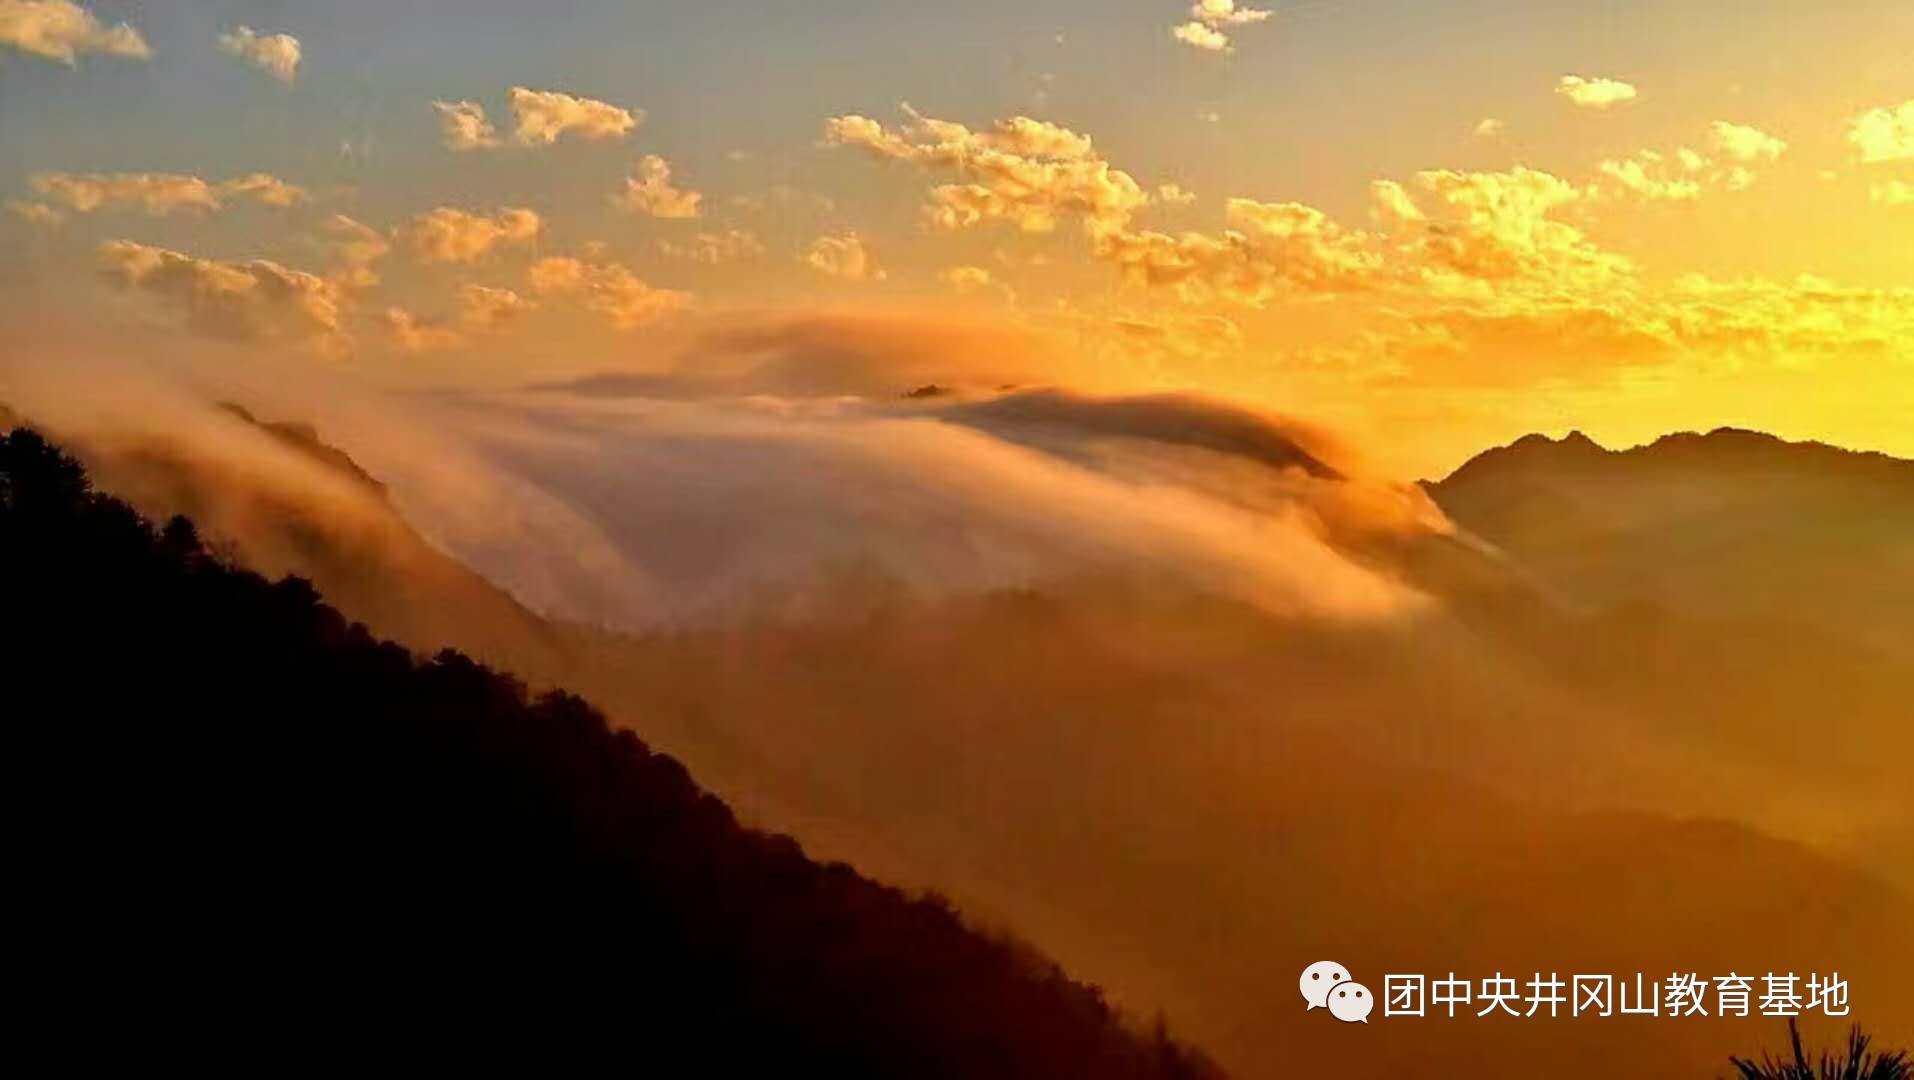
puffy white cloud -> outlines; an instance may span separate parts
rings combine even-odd
[[[624,194],[614,197],[614,204],[627,211],[670,219],[687,219],[699,217],[703,195],[698,191],[675,188],[671,182],[671,167],[667,160],[657,155],[646,155],[638,163],[636,175],[627,179]]]
[[[1244,25],[1265,21],[1274,14],[1269,10],[1238,7],[1233,0],[1196,0],[1191,9],[1192,17],[1208,25]]]
[[[242,25],[218,36],[218,44],[223,51],[243,59],[255,67],[287,83],[294,81],[302,56],[300,41],[290,35],[282,33],[261,35],[248,26]]]
[[[460,320],[466,326],[482,330],[496,329],[535,307],[534,302],[509,289],[468,283],[461,287],[459,294]]]
[[[516,85],[509,92],[509,102],[517,122],[515,138],[522,146],[551,145],[567,132],[593,140],[622,137],[642,121],[643,114],[604,102],[553,91],[539,91]]]
[[[100,53],[125,57],[150,58],[151,50],[139,31],[124,22],[108,27],[87,9],[69,0],[0,0],[0,44],[10,45],[25,52],[73,65],[81,53]]]
[[[1505,122],[1496,118],[1484,118],[1474,127],[1473,132],[1476,136],[1485,138],[1498,136],[1505,130]]]
[[[720,233],[699,233],[686,242],[663,240],[659,242],[659,250],[666,255],[714,265],[760,258],[767,251],[764,244],[751,230],[731,229]]]
[[[456,102],[437,101],[432,104],[441,118],[441,144],[450,150],[463,151],[496,148],[499,144],[496,131],[480,104],[468,100]]]
[[[341,291],[335,282],[267,260],[233,261],[209,260],[121,239],[103,244],[99,250],[110,276],[122,286],[162,297],[184,309],[189,327],[213,336],[234,339],[314,339],[341,340]]]
[[[1202,50],[1214,52],[1231,52],[1231,39],[1221,28],[1227,26],[1234,27],[1258,23],[1269,19],[1273,13],[1269,10],[1236,6],[1235,0],[1198,0],[1190,7],[1190,20],[1172,27],[1170,32],[1174,39]]]
[[[1579,107],[1598,109],[1604,109],[1636,99],[1638,95],[1637,87],[1626,82],[1609,78],[1587,78],[1577,75],[1565,75],[1558,81],[1556,92]]]
[[[543,222],[536,212],[521,208],[505,208],[489,216],[471,213],[451,207],[440,207],[414,218],[407,231],[420,258],[429,262],[472,263],[481,260],[500,244],[529,244],[538,237]]]
[[[1228,52],[1232,45],[1227,34],[1203,23],[1193,20],[1170,27],[1170,34],[1173,39],[1202,50],[1214,52]]]
[[[22,220],[32,224],[50,227],[56,227],[65,223],[67,219],[67,215],[55,207],[43,202],[10,200],[6,204],[7,210]]]
[[[639,278],[626,267],[616,262],[590,262],[570,257],[547,257],[536,261],[527,272],[528,284],[534,293],[544,296],[583,295],[588,309],[605,317],[615,330],[628,331],[690,306],[693,297],[687,292],[653,287]]]
[[[1789,147],[1787,142],[1751,126],[1716,121],[1711,124],[1711,137],[1717,149],[1738,162],[1775,161]]]
[[[1861,162],[1867,164],[1908,160],[1914,160],[1914,97],[1895,106],[1882,106],[1869,110],[1851,119],[1847,136]]]
[[[878,156],[953,171],[965,182],[936,186],[929,193],[928,215],[934,227],[951,230],[987,221],[1008,221],[1029,232],[1050,232],[1064,214],[1080,215],[1093,230],[1122,227],[1150,198],[1130,174],[1114,168],[1095,151],[1090,138],[1060,126],[1021,116],[997,122],[990,130],[973,131],[960,124],[923,116],[905,106],[910,123],[896,132],[868,118],[854,115],[833,118],[826,123],[825,138],[830,144],[859,146]]]
[[[821,273],[853,281],[883,280],[887,275],[856,232],[847,232],[837,235],[824,235],[816,238],[803,257],[805,263]]]

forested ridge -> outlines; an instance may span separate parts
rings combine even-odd
[[[0,436],[0,581],[4,598],[8,821],[20,913],[14,974],[33,1004],[21,1018],[83,1057],[106,1046],[155,1053],[190,1048],[202,1060],[270,1040],[275,1060],[360,1047],[463,1056],[532,1045],[556,1057],[601,1050],[640,1075],[739,1074],[916,1077],[1186,1077],[1215,1075],[1200,1054],[1126,1023],[1095,988],[1076,982],[1028,946],[972,928],[937,896],[915,897],[807,856],[790,838],[747,828],[674,762],[565,692],[530,698],[523,684],[449,651],[424,660],[346,620],[299,578],[270,581],[215,557],[183,517],[155,527],[120,500],[92,491],[80,465],[30,430]]]

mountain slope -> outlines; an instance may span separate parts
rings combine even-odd
[[[341,618],[297,578],[272,583],[212,558],[183,518],[156,532],[121,501],[91,493],[80,467],[25,429],[0,439],[0,593],[7,597],[9,829],[23,930],[13,970],[40,1003],[30,1018],[59,1040],[65,1023],[112,1027],[122,1044],[150,1037],[217,1055],[321,1042],[329,1053],[431,1051],[441,1059],[541,1043],[547,1057],[610,1050],[638,1071],[863,1076],[1203,1077],[1210,1067],[1179,1045],[1127,1031],[1095,990],[1075,983],[1027,948],[972,932],[937,898],[915,899],[804,855],[790,839],[745,829],[678,766],[564,693],[528,700],[523,686],[448,652],[426,663]],[[198,1041],[209,1018],[223,1031],[216,1044]]]
[[[1705,434],[1677,434],[1625,451],[1607,451],[1577,432],[1557,441],[1536,434],[1479,455],[1427,490],[1454,521],[1497,546],[1576,604],[1591,608],[1651,603],[1676,612],[1713,618],[1753,617],[1827,629],[1899,648],[1914,648],[1914,462],[1725,428]]]

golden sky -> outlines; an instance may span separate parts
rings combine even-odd
[[[904,374],[1067,382],[1091,390],[1186,388],[1249,401],[1341,429],[1399,475],[1436,474],[1490,442],[1578,427],[1613,445],[1728,423],[1914,456],[1914,8],[1902,2],[1687,4],[1621,2],[1568,13],[1508,2],[1182,2],[783,5],[446,2],[156,5],[0,0],[0,316],[17,362],[60,362],[60,350],[162,338],[243,364],[323,365],[393,386],[534,384],[599,371],[693,368],[714,336],[785,320],[832,326],[831,346],[862,354],[874,339],[914,352]]]

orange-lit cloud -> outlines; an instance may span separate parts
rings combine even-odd
[[[124,240],[104,243],[99,250],[111,278],[120,285],[162,297],[184,310],[189,327],[213,336],[243,340],[331,338],[341,334],[341,295],[338,286],[327,279],[267,260],[227,261],[205,259]]]
[[[307,200],[306,190],[262,172],[215,183],[187,174],[155,173],[83,174],[65,173],[41,173],[33,176],[30,183],[40,194],[74,212],[89,213],[103,209],[138,207],[155,217],[177,211],[215,211],[222,208],[229,197],[246,197],[271,206],[288,207]]]
[[[1170,35],[1177,40],[1202,50],[1214,52],[1231,52],[1231,40],[1221,27],[1237,27],[1261,22],[1270,18],[1273,13],[1266,9],[1238,7],[1234,0],[1199,0],[1190,7],[1190,21],[1172,27]]]
[[[496,330],[536,307],[535,303],[509,289],[468,283],[462,286],[459,293],[459,319],[464,326],[479,330]]]
[[[859,235],[853,231],[841,234],[820,236],[815,239],[803,257],[803,261],[817,272],[857,282],[883,280],[887,275]]]
[[[752,260],[766,254],[766,244],[754,233],[745,229],[730,229],[722,232],[706,232],[697,234],[687,241],[659,240],[659,250],[665,255],[713,265]]]
[[[496,148],[499,144],[496,130],[488,119],[482,106],[475,102],[467,100],[456,102],[436,101],[433,106],[441,118],[441,142],[448,150],[465,151]]]
[[[964,182],[932,187],[926,212],[935,227],[951,231],[986,221],[1008,221],[1029,232],[1050,232],[1064,215],[1079,215],[1093,228],[1114,228],[1127,224],[1133,214],[1149,202],[1149,196],[1130,174],[1114,168],[1095,151],[1090,138],[1060,126],[1022,116],[1000,121],[987,131],[973,131],[960,124],[927,117],[905,107],[911,122],[895,132],[868,118],[849,114],[827,122],[824,135],[830,144],[857,146],[879,156],[955,172]]]
[[[539,258],[527,271],[527,282],[534,294],[554,297],[581,296],[587,308],[605,318],[615,330],[629,331],[688,307],[692,301],[691,293],[654,287],[617,262],[589,262],[572,257],[555,257]]]
[[[242,25],[219,36],[218,43],[221,49],[282,81],[289,83],[294,81],[302,56],[301,44],[296,38],[284,33],[261,35],[248,26]]]
[[[391,245],[384,234],[343,214],[334,214],[322,227],[329,239],[328,246],[343,268],[333,276],[343,287],[356,289],[369,288],[378,284],[381,278],[371,267],[390,252]]]
[[[589,140],[618,138],[630,132],[643,118],[642,111],[633,111],[605,102],[554,91],[534,90],[516,85],[509,92],[509,102],[517,123],[514,137],[522,146],[549,145],[568,133]]]
[[[645,155],[638,163],[636,174],[626,180],[624,193],[613,198],[615,205],[627,211],[667,219],[688,219],[700,216],[701,192],[675,187],[671,180],[671,166],[665,158],[655,155]]]
[[[9,45],[24,52],[73,65],[81,53],[95,53],[143,59],[151,56],[150,46],[138,30],[124,22],[108,27],[91,12],[70,0],[0,0],[0,44]]]
[[[530,244],[542,230],[542,220],[536,212],[521,208],[506,208],[490,215],[475,214],[450,207],[439,207],[414,219],[407,230],[418,257],[429,262],[470,263],[479,261],[501,244]]]
[[[435,321],[422,320],[402,307],[390,306],[383,313],[383,321],[394,342],[403,350],[409,352],[427,352],[448,350],[463,347],[466,340],[456,330]]]
[[[7,210],[22,220],[31,224],[49,227],[56,227],[65,223],[68,216],[56,207],[43,202],[16,200],[9,200],[6,204]]]

